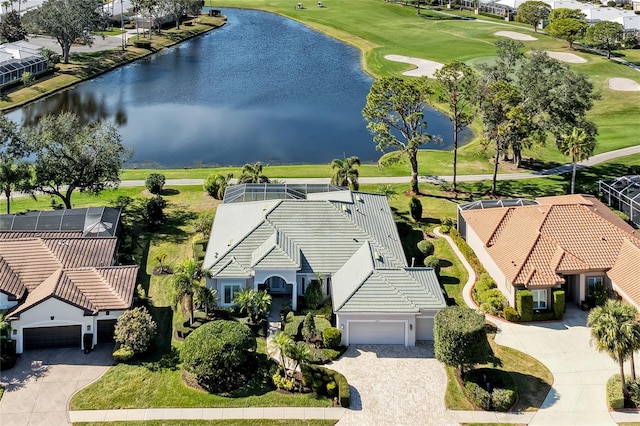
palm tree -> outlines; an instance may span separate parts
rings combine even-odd
[[[392,184],[382,184],[377,188],[377,192],[384,195],[389,199],[393,199],[397,197],[398,193],[396,189],[394,188]]]
[[[6,319],[5,315],[0,315],[0,339],[10,339],[12,329],[10,321]]]
[[[310,350],[306,343],[302,342],[296,342],[296,343],[289,345],[286,351],[285,350],[285,355],[293,361],[292,376],[296,372],[301,363],[307,363],[310,359],[311,355]]]
[[[270,183],[269,178],[263,174],[263,166],[261,162],[257,162],[253,164],[245,164],[242,169],[241,175],[238,181],[239,184],[248,183]]]
[[[627,397],[627,390],[624,372],[624,361],[630,357],[637,346],[638,332],[635,319],[638,313],[637,308],[625,304],[620,301],[610,299],[602,306],[595,307],[588,315],[587,324],[591,326],[591,334],[597,350],[600,352],[607,352],[619,365],[623,394]]]
[[[563,155],[571,156],[572,160],[571,194],[574,194],[576,171],[576,163],[579,161],[586,160],[593,154],[596,144],[595,138],[583,129],[577,127],[573,127],[571,133],[562,136],[559,141],[559,148]]]
[[[251,324],[256,324],[261,316],[265,315],[269,312],[271,305],[271,296],[264,291],[258,291],[251,289],[242,289],[234,298],[234,303],[240,308],[241,312],[245,312],[250,318]]]
[[[214,309],[217,305],[218,300],[217,290],[210,288],[206,286],[196,286],[195,299],[196,303],[205,310],[205,314],[208,315],[210,310]]]
[[[358,190],[359,186],[358,178],[359,176],[359,171],[355,168],[361,164],[359,157],[353,156],[352,157],[346,158],[342,160],[338,159],[334,159],[331,163],[332,168],[336,170],[331,180],[332,185],[343,186],[348,186],[353,190]]]
[[[174,276],[174,287],[176,292],[174,302],[175,306],[181,305],[183,314],[187,311],[189,312],[189,324],[193,323],[194,300],[194,296],[198,291],[201,286],[201,280],[209,274],[208,270],[204,269],[193,259],[185,259],[176,269]]]
[[[0,189],[4,194],[6,198],[6,210],[8,215],[10,212],[11,194],[15,191],[21,191],[29,194],[35,199],[36,198],[33,191],[30,186],[33,175],[32,168],[28,164],[22,163],[15,164],[13,160],[5,160],[0,163]]]
[[[286,378],[287,375],[286,356],[285,354],[289,352],[289,347],[293,345],[294,342],[291,336],[279,330],[270,340],[271,346],[269,353],[271,357],[276,359],[280,364],[284,374]]]

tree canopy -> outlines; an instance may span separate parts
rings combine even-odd
[[[25,40],[27,36],[27,31],[23,26],[19,15],[17,11],[13,10],[3,15],[1,22],[0,23],[0,39],[4,39],[8,42],[13,42],[21,40]]]
[[[63,63],[68,63],[71,46],[77,39],[90,46],[93,42],[93,32],[106,27],[107,22],[105,16],[99,12],[102,8],[102,1],[98,0],[47,0],[40,7],[29,10],[24,17],[24,22],[34,33],[45,32],[56,39],[62,50]]]
[[[543,1],[529,0],[520,5],[517,10],[516,19],[517,21],[531,25],[535,32],[537,32],[537,28],[540,22],[548,18],[551,11],[551,6]]]
[[[611,55],[611,51],[617,49],[620,45],[622,41],[624,28],[622,24],[615,22],[602,20],[598,22],[587,29],[586,34],[587,42],[597,48],[604,49],[607,53],[607,58],[610,59]]]
[[[263,173],[263,166],[261,162],[256,162],[252,164],[248,163],[244,165],[242,169],[240,178],[238,180],[238,184],[251,183],[270,183],[270,179]]]
[[[114,125],[106,122],[95,122],[83,125],[75,114],[66,112],[56,115],[46,116],[40,120],[40,126],[30,132],[28,137],[31,149],[35,152],[35,186],[37,190],[60,198],[64,203],[66,208],[72,208],[71,197],[75,190],[97,194],[106,188],[117,187],[120,181],[120,171],[124,164],[132,156],[132,151],[123,146],[120,135]]]
[[[551,36],[565,40],[569,42],[569,46],[572,50],[575,41],[583,37],[587,29],[588,25],[585,21],[585,15],[578,9],[558,8],[551,11],[549,15],[549,24],[545,29]]]
[[[421,145],[433,140],[432,136],[426,132],[428,123],[424,120],[424,109],[431,103],[429,98],[433,92],[426,77],[417,78],[404,80],[396,77],[383,77],[374,82],[367,97],[365,106],[362,112],[363,116],[368,123],[366,128],[373,134],[377,149],[384,152],[390,149],[397,150],[387,158],[387,162],[398,161],[403,155],[408,159],[411,169],[411,179],[410,188],[415,194],[419,193],[417,152]]]

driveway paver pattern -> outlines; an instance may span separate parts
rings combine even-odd
[[[69,424],[67,416],[67,405],[73,393],[99,378],[112,364],[112,345],[104,345],[86,355],[78,349],[53,349],[26,351],[20,357],[15,367],[0,374],[0,382],[6,389],[0,401],[0,426],[48,425],[55,426]]]
[[[459,424],[445,411],[444,398],[447,382],[445,369],[434,357],[432,342],[419,342],[415,347],[376,345],[351,346],[340,359],[327,366],[339,372],[345,376],[351,387],[351,405],[339,422],[340,426],[359,425],[380,425],[454,425]]]

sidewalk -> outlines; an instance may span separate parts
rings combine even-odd
[[[95,422],[159,420],[210,420],[233,419],[302,419],[339,420],[345,412],[345,408],[297,407],[249,407],[245,408],[172,408],[140,409],[102,410],[68,411],[70,423],[81,422]]]

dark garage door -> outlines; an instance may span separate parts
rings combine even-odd
[[[113,319],[114,320],[98,320],[97,323],[98,344],[101,343],[114,343],[113,335],[115,327],[117,320]]]
[[[81,325],[75,325],[73,326],[43,327],[33,328],[23,328],[24,350],[44,348],[65,347],[81,347]]]

